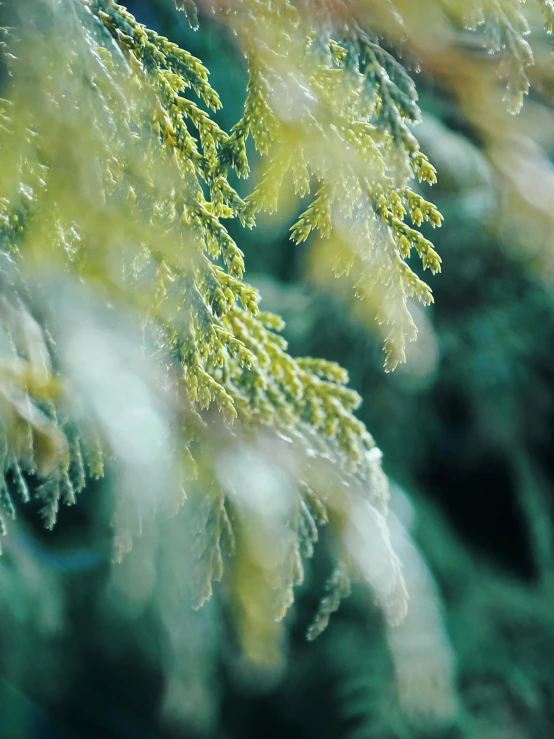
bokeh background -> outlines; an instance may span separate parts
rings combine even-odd
[[[514,232],[499,223],[507,194],[476,130],[437,81],[420,73],[416,78],[424,118],[416,133],[440,176],[432,196],[446,219],[443,228],[432,236],[443,261],[443,273],[431,280],[436,304],[425,311],[414,308],[421,337],[409,350],[407,365],[385,375],[381,345],[359,305],[327,282],[310,242],[299,247],[290,242],[288,230],[296,213],[261,218],[258,229],[233,233],[246,255],[247,277],[262,292],[264,308],[283,315],[291,354],[321,356],[342,363],[364,400],[360,415],[384,453],[384,466],[393,486],[392,510],[411,533],[427,577],[440,596],[444,623],[444,649],[453,660],[458,706],[454,718],[421,719],[400,710],[393,698],[395,680],[402,679],[406,695],[428,692],[431,705],[444,686],[420,683],[417,661],[436,659],[436,649],[424,629],[407,636],[403,674],[391,656],[390,635],[364,594],[354,590],[318,641],[307,643],[305,633],[329,569],[324,539],[289,619],[291,637],[284,670],[266,681],[241,679],[232,638],[224,621],[217,625],[223,636],[206,662],[204,621],[186,617],[191,640],[202,646],[202,679],[193,679],[199,658],[194,648],[183,655],[191,676],[179,698],[190,708],[185,723],[160,718],[165,680],[160,658],[163,647],[154,612],[127,613],[102,607],[101,597],[109,569],[108,543],[98,543],[97,526],[93,527],[95,489],[89,489],[77,508],[67,511],[54,533],[44,534],[35,521],[29,534],[17,541],[22,562],[41,560],[40,578],[50,577],[57,596],[45,601],[29,592],[29,607],[55,622],[63,603],[64,629],[41,631],[33,619],[4,617],[0,637],[0,736],[123,739],[196,737],[318,739],[464,737],[475,739],[544,739],[554,736],[554,541],[552,523],[554,460],[551,449],[554,427],[554,289],[542,256],[527,248],[529,219]],[[241,115],[247,78],[244,60],[224,30],[208,20],[196,34],[167,0],[133,1],[125,4],[139,19],[202,58],[224,103],[215,118],[228,131]],[[3,570],[1,588],[7,596],[18,584]],[[208,603],[203,619],[219,619],[218,606]],[[55,665],[63,671],[52,688],[49,678]]]

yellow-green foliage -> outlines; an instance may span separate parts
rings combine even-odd
[[[409,128],[420,116],[414,83],[402,65],[380,46],[378,40],[355,23],[333,23],[337,41],[323,30],[332,24],[331,16],[317,19],[305,18],[288,2],[256,3],[256,14],[232,12],[229,22],[245,41],[250,75],[244,117],[235,126],[225,150],[229,162],[238,163],[239,174],[247,175],[246,140],[251,135],[258,151],[269,159],[253,192],[246,199],[248,213],[277,210],[279,193],[284,183],[302,198],[314,189],[314,196],[290,232],[295,243],[303,242],[314,232],[334,242],[337,274],[353,271],[358,281],[357,297],[382,293],[374,310],[385,330],[386,370],[393,370],[405,357],[405,339],[414,339],[417,332],[407,308],[407,299],[414,296],[425,304],[432,301],[431,291],[406,263],[413,246],[422,260],[423,267],[437,273],[441,262],[431,243],[404,222],[406,214],[417,227],[426,219],[433,227],[441,225],[442,215],[408,186],[411,179],[433,184],[437,175]]]
[[[282,618],[292,600],[292,586],[303,580],[302,556],[310,556],[318,526],[338,502],[324,502],[310,483],[309,456],[333,457],[343,476],[363,485],[367,499],[383,505],[386,494],[382,484],[371,483],[373,439],[353,414],[362,399],[346,386],[347,374],[334,363],[310,358],[294,359],[287,352],[279,317],[258,310],[259,294],[243,280],[244,256],[222,221],[234,217],[252,227],[256,194],[244,202],[227,180],[229,166],[245,175],[247,155],[236,142],[240,124],[229,137],[208,115],[221,104],[200,60],[138,23],[123,7],[107,1],[53,3],[35,0],[25,4],[17,31],[7,33],[7,59],[14,80],[3,108],[0,144],[5,164],[1,177],[4,331],[8,351],[5,370],[3,519],[15,516],[14,492],[27,501],[29,479],[48,528],[54,527],[61,503],[73,504],[89,478],[102,477],[105,468],[118,463],[108,430],[88,397],[79,397],[79,382],[64,352],[64,326],[79,305],[56,309],[56,280],[74,277],[110,305],[137,316],[166,383],[177,402],[174,422],[181,428],[175,443],[183,480],[154,507],[173,511],[184,499],[183,487],[200,506],[196,551],[197,604],[210,595],[212,581],[222,575],[222,547],[238,536],[240,544],[233,568],[245,634],[253,645],[266,643],[264,622]],[[308,466],[295,467],[299,496],[290,509],[291,526],[281,560],[259,564],[247,524],[238,517],[231,528],[228,511],[230,503],[215,472],[217,442],[251,434],[258,427],[293,435],[308,456]],[[116,489],[114,558],[120,561],[144,526],[144,505],[131,502],[124,489]],[[246,108],[259,141],[263,130],[251,85]],[[43,34],[38,38],[27,23],[30,10],[40,22]],[[240,430],[230,435],[223,430],[235,422]],[[276,565],[283,582],[275,591]]]
[[[346,372],[330,361],[289,356],[279,317],[259,310],[259,293],[244,281],[244,255],[224,224],[231,218],[252,229],[257,212],[280,210],[282,191],[307,199],[290,235],[297,244],[317,234],[332,246],[335,274],[352,274],[356,296],[367,301],[383,329],[387,371],[405,359],[405,343],[417,333],[407,305],[411,297],[429,305],[432,291],[407,261],[416,253],[423,268],[437,273],[442,260],[419,227],[439,227],[443,216],[418,191],[419,183],[433,185],[437,175],[411,131],[420,116],[414,84],[404,65],[381,46],[379,34],[368,25],[365,5],[309,13],[284,0],[219,6],[218,16],[234,31],[248,62],[249,81],[242,119],[226,134],[211,116],[222,105],[200,60],[139,22],[122,6],[108,0],[23,0],[13,11],[16,23],[4,33],[5,58],[12,77],[0,107],[0,251],[2,355],[0,386],[2,409],[1,523],[15,515],[14,495],[40,498],[46,526],[54,526],[60,503],[73,504],[89,479],[101,477],[118,457],[90,398],[80,397],[76,356],[69,362],[63,350],[67,326],[84,302],[56,303],[58,282],[84,286],[115,314],[131,315],[146,336],[145,347],[160,370],[159,384],[171,395],[176,442],[166,459],[178,462],[182,480],[170,486],[160,508],[173,512],[188,494],[199,503],[195,552],[199,571],[197,604],[210,595],[212,580],[222,577],[224,551],[237,550],[232,572],[248,652],[270,648],[268,618],[281,620],[292,600],[292,587],[303,580],[303,558],[310,556],[319,526],[330,519],[339,540],[351,523],[347,497],[366,497],[371,525],[389,557],[388,537],[382,523],[387,491],[372,438],[354,414],[362,398],[347,386]],[[284,454],[296,489],[273,561],[258,559],[251,513],[242,515],[217,470],[219,451],[263,429]],[[454,2],[436,1],[458,20],[493,29],[493,49],[509,49],[505,64],[512,109],[519,108],[531,56],[523,36],[527,29],[517,3],[486,2],[467,19]],[[145,513],[116,490],[115,557],[120,560],[144,525]],[[345,543],[311,638],[319,632],[348,590],[347,560],[356,558]],[[250,136],[261,157],[254,188],[244,200],[231,185],[228,175],[248,176],[247,142]],[[387,14],[393,3],[373,2],[376,18],[398,40],[399,13]],[[404,592],[396,561],[391,553],[391,587],[398,596],[376,594],[388,603],[403,601]],[[195,29],[199,22],[193,1],[177,2]],[[321,472],[330,461],[341,473],[324,481]],[[541,2],[549,31],[552,25],[552,3]],[[302,450],[302,463],[286,449]]]

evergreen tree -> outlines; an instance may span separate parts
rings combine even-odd
[[[184,593],[200,606],[222,575],[247,655],[256,662],[278,661],[283,620],[323,523],[331,524],[336,566],[307,637],[317,637],[350,589],[351,576],[367,581],[391,624],[403,620],[407,592],[386,524],[387,488],[375,442],[354,414],[361,400],[338,364],[310,357],[294,358],[287,352],[280,317],[259,310],[259,293],[244,280],[244,255],[224,222],[233,219],[249,230],[261,211],[290,213],[303,203],[290,235],[297,244],[318,237],[321,264],[353,287],[385,344],[385,370],[394,370],[417,333],[409,308],[411,298],[429,305],[432,291],[409,261],[413,249],[423,268],[437,273],[441,260],[422,228],[441,226],[442,215],[423,194],[437,179],[411,128],[421,118],[411,71],[423,65],[454,93],[493,146],[509,138],[511,125],[494,126],[479,109],[475,89],[497,97],[502,86],[508,111],[520,110],[534,56],[526,39],[534,13],[514,0],[466,4],[443,0],[420,4],[421,24],[409,4],[388,2],[295,5],[286,1],[212,5],[217,23],[230,32],[247,63],[248,83],[243,115],[227,134],[216,121],[220,100],[198,58],[141,24],[123,7],[107,0],[26,0],[10,8],[4,31],[6,74],[0,138],[3,166],[0,174],[3,377],[1,382],[3,434],[2,526],[6,529],[21,501],[38,500],[47,528],[54,527],[61,502],[70,505],[105,473],[112,491],[113,558],[121,561],[139,535],[147,548],[152,520],[184,508],[170,524],[174,544],[188,526]],[[455,28],[470,51],[455,50],[467,76],[483,68],[477,47],[494,53],[494,72],[474,78],[473,87],[443,64],[439,43],[425,45],[428,38],[446,39]],[[190,1],[179,3],[193,29],[213,22]],[[237,180],[249,176],[249,158],[256,163],[256,182],[247,192]],[[554,5],[539,2],[548,32],[553,29]]]

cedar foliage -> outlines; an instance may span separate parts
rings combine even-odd
[[[420,117],[415,86],[408,69],[417,66],[417,44],[410,36],[408,7],[390,2],[295,5],[286,1],[212,6],[219,21],[232,31],[247,61],[249,78],[243,116],[227,134],[214,120],[220,101],[200,60],[136,21],[124,7],[107,0],[24,0],[4,32],[5,61],[10,75],[1,109],[0,149],[3,157],[0,190],[3,363],[3,440],[2,527],[14,518],[18,500],[38,499],[46,526],[54,527],[61,502],[71,506],[93,478],[114,467],[128,483],[117,490],[113,518],[115,559],[121,559],[154,511],[173,512],[188,494],[197,503],[199,525],[193,549],[198,563],[196,604],[211,594],[211,581],[222,577],[225,551],[237,550],[229,579],[241,614],[246,651],[256,659],[276,635],[264,624],[284,617],[322,524],[329,520],[337,537],[337,566],[309,637],[319,634],[348,588],[349,575],[356,572],[371,585],[391,622],[401,620],[407,606],[399,564],[390,547],[385,521],[387,492],[377,448],[355,412],[361,400],[338,365],[324,360],[288,355],[279,317],[259,310],[259,294],[244,281],[245,259],[223,222],[232,219],[251,229],[259,212],[277,210],[283,189],[306,199],[290,236],[298,244],[315,235],[330,244],[333,272],[351,282],[355,295],[367,303],[384,338],[386,371],[405,361],[405,342],[417,338],[408,300],[431,303],[431,290],[408,260],[413,253],[434,274],[441,260],[421,226],[440,227],[443,216],[420,192],[419,183],[434,184],[437,175],[411,130]],[[151,464],[171,467],[159,499],[147,503],[133,494],[139,478],[126,475],[126,462],[106,409],[79,375],[98,353],[111,352],[114,344],[98,339],[95,300],[139,322],[149,363],[152,359],[172,419],[160,432],[167,441]],[[220,472],[221,452],[251,441],[261,431],[260,454],[266,460],[278,450],[296,487],[271,563],[258,552],[260,539],[252,534],[266,515],[241,509],[240,496]],[[500,56],[497,72],[505,84],[508,110],[517,112],[528,89],[527,71],[533,62],[525,9],[518,1],[460,4],[445,0],[436,4],[453,25],[477,30],[479,44]],[[240,197],[235,179],[249,176],[248,139],[262,158],[257,182],[246,197]],[[373,563],[362,559],[356,522],[378,543]],[[193,2],[178,3],[195,29],[200,17]],[[88,324],[97,347],[71,343]],[[540,2],[548,32],[552,30],[553,4]]]

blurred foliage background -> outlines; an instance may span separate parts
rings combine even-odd
[[[343,293],[328,287],[320,263],[325,255],[306,244],[295,246],[288,237],[289,219],[268,215],[253,232],[239,234],[251,280],[263,294],[263,308],[284,316],[291,354],[321,356],[342,363],[364,400],[360,415],[384,452],[384,468],[395,484],[391,509],[419,546],[408,559],[420,567],[415,579],[441,593],[445,628],[444,642],[437,647],[416,623],[408,624],[396,641],[364,593],[354,590],[318,641],[307,643],[304,635],[329,568],[325,540],[319,549],[289,619],[293,633],[283,671],[265,683],[243,676],[231,633],[214,602],[200,618],[193,614],[185,618],[191,643],[181,696],[188,712],[187,726],[159,718],[164,685],[163,648],[154,612],[127,613],[106,607],[102,599],[108,571],[107,553],[89,533],[94,490],[65,515],[54,533],[46,535],[31,520],[32,532],[16,541],[15,550],[29,569],[29,608],[41,611],[41,620],[3,617],[0,639],[0,734],[7,737],[165,738],[212,736],[219,738],[422,739],[429,737],[484,739],[547,739],[554,732],[554,545],[551,514],[554,465],[551,449],[554,417],[554,293],[549,266],[551,238],[540,213],[525,214],[516,225],[505,216],[511,198],[482,130],[432,74],[416,76],[423,116],[417,135],[440,176],[433,195],[446,223],[433,237],[444,263],[443,273],[432,281],[436,304],[425,312],[414,308],[421,338],[408,351],[408,363],[393,374],[383,374],[381,346],[362,311]],[[139,19],[204,60],[224,104],[216,119],[226,131],[240,118],[247,79],[245,63],[221,28],[208,24],[195,34],[168,0],[133,1],[125,4]],[[444,658],[446,673],[452,657],[456,679],[458,710],[448,721],[441,715],[444,686],[421,679],[420,663]],[[437,721],[421,720],[398,705],[392,686],[400,680],[407,704],[437,706]],[[57,596],[43,597],[44,588],[32,588],[33,577],[51,581]],[[206,619],[222,636],[211,653]],[[2,570],[2,592],[19,586]],[[61,602],[65,609],[63,628],[50,628],[60,617]],[[21,654],[32,655],[32,674]],[[28,668],[18,675],[18,661]],[[56,671],[56,688],[48,689]]]

